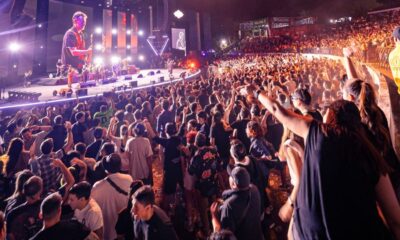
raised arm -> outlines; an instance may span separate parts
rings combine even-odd
[[[259,92],[257,98],[266,109],[280,122],[290,130],[296,134],[306,139],[308,134],[309,128],[312,120],[306,118],[291,111],[286,109],[282,106],[276,101],[270,97],[264,92]],[[247,86],[241,90],[241,95],[257,95],[255,91],[255,86]]]
[[[71,150],[73,146],[73,139],[72,130],[72,126],[70,122],[66,122],[65,125],[65,126],[67,130],[67,141],[65,145],[63,146],[64,152],[67,152]]]
[[[343,65],[346,70],[346,73],[349,79],[354,79],[358,78],[357,71],[356,73],[355,67],[350,57],[353,53],[351,49],[349,48],[344,48],[343,51],[344,56],[343,61]]]

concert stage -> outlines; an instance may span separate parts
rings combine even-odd
[[[188,80],[198,77],[200,74],[200,70],[192,73],[185,69],[174,69],[173,76],[171,80],[167,69],[157,70],[159,69],[149,69],[147,70],[141,70],[139,73],[131,75],[125,75],[112,79],[109,78],[108,81],[97,81],[94,86],[86,87],[82,87],[79,89],[87,89],[87,95],[78,97],[81,99],[85,99],[101,95],[105,92],[117,89],[116,93],[126,91],[137,90],[155,86],[160,86],[184,80],[180,76],[185,72],[187,73],[185,79]],[[52,95],[55,90],[58,93],[63,89],[67,89],[67,85],[55,85],[50,83],[45,86],[42,81],[40,81],[28,87],[19,86],[6,89],[6,93],[12,91],[16,92],[37,93],[41,94],[36,102],[7,101],[0,103],[0,110],[28,107],[38,105],[64,102],[76,99],[76,90],[80,88],[78,83],[71,84],[73,93],[71,97],[61,96],[59,93],[56,97]],[[54,79],[52,79],[54,84]]]

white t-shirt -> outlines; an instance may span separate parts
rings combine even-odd
[[[132,177],[135,180],[148,178],[149,174],[149,168],[147,162],[147,158],[153,155],[153,153],[149,139],[142,137],[136,137],[129,139],[126,145],[125,151],[129,154],[129,173]]]
[[[80,222],[90,229],[91,231],[95,231],[103,227],[103,217],[102,212],[99,206],[96,201],[95,201],[92,197],[86,207],[81,210],[77,209],[74,212],[74,217]]]
[[[115,226],[118,219],[118,215],[121,211],[127,207],[128,201],[129,196],[118,192],[106,179],[98,181],[94,184],[91,195],[93,199],[97,202],[99,206],[102,211],[104,225],[104,239],[117,239],[117,234],[115,230]],[[131,176],[126,174],[116,173],[108,175],[108,176],[117,186],[129,194],[131,185],[133,181]]]

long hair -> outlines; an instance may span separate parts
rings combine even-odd
[[[24,169],[26,170],[21,171],[16,174],[15,188],[14,192],[7,200],[15,199],[17,197],[23,194],[23,186],[28,179],[33,176],[34,176],[32,172],[30,170]]]
[[[379,108],[377,104],[375,91],[372,86],[368,83],[364,81],[360,80],[356,80],[356,81],[349,83],[346,88],[347,92],[355,98],[360,112],[361,120],[368,128],[370,132],[374,135],[378,142],[384,153],[386,153],[391,145],[390,134],[386,126],[384,126],[384,117],[382,112]]]
[[[391,170],[382,156],[374,145],[368,139],[366,131],[361,122],[360,113],[355,103],[344,100],[337,100],[330,105],[329,110],[333,111],[332,117],[328,123],[323,125],[322,129],[323,133],[327,135],[331,132],[335,135],[342,137],[348,137],[352,142],[358,146],[360,151],[364,151],[368,157],[360,163],[370,174],[371,172],[384,175],[390,172]]]
[[[23,140],[19,138],[15,138],[11,140],[9,147],[7,151],[7,154],[9,158],[7,163],[6,166],[6,173],[7,175],[14,171],[14,169],[20,159],[21,153],[23,150]]]

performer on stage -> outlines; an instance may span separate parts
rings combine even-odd
[[[73,27],[67,30],[64,36],[63,41],[61,59],[63,65],[67,66],[69,65],[81,72],[82,69],[86,62],[86,59],[93,53],[91,48],[85,49],[85,42],[82,31],[85,29],[87,17],[85,13],[78,11],[72,17]]]

